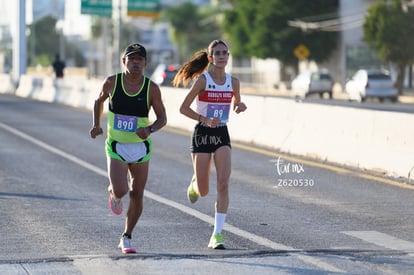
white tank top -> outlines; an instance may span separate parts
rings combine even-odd
[[[220,119],[222,124],[228,123],[232,99],[233,95],[232,80],[230,75],[226,73],[226,79],[224,85],[219,85],[215,83],[207,71],[203,73],[206,79],[206,83],[205,90],[197,96],[196,101],[196,109],[197,113],[208,118],[212,118],[216,117]]]

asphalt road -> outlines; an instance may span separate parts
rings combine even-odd
[[[91,122],[91,112],[57,105],[0,95],[0,245],[0,274],[229,274],[389,274],[411,274],[414,269],[414,188],[398,181],[363,171],[313,161],[233,142],[233,170],[231,184],[231,202],[224,234],[228,250],[218,251],[208,249],[207,244],[212,230],[215,190],[213,169],[210,194],[193,205],[186,202],[186,189],[192,175],[189,151],[189,134],[176,129],[168,128],[154,134],[154,153],[151,161],[143,214],[132,238],[139,253],[123,256],[116,247],[123,228],[124,217],[113,216],[107,208],[107,193],[106,162],[103,148],[104,136],[92,141],[88,135]]]

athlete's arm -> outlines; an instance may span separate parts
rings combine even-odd
[[[162,101],[161,92],[159,86],[155,84],[155,83],[151,81],[150,86],[150,91],[149,97],[150,95],[150,105],[153,109],[156,116],[156,119],[152,125],[148,127],[142,128],[138,128],[136,132],[139,137],[143,139],[146,139],[151,133],[150,128],[152,127],[153,132],[154,132],[160,129],[165,126],[167,122],[167,118],[166,114],[165,107]]]
[[[151,83],[150,96],[150,103],[153,109],[156,116],[156,119],[152,125],[152,126],[155,132],[156,131],[160,129],[166,125],[167,121],[167,119],[165,107],[162,100],[161,93],[159,86],[154,83]]]
[[[191,105],[196,97],[205,90],[206,80],[204,76],[205,75],[201,75],[195,82],[188,93],[180,107],[180,113],[194,120],[207,124],[208,126],[213,128],[217,126],[220,121],[218,118],[209,118],[202,116],[195,111],[191,108]]]
[[[93,110],[93,125],[90,131],[90,134],[91,138],[95,138],[100,135],[103,134],[103,131],[100,124],[103,111],[104,107],[104,105],[103,105],[105,101],[109,96],[114,87],[114,84],[115,76],[110,76],[105,79],[102,85],[101,90],[99,94],[97,99],[95,100]]]
[[[233,106],[233,110],[237,113],[243,112],[247,109],[246,105],[242,102],[241,103],[240,88],[240,81],[236,78],[232,77],[232,83],[234,99]]]

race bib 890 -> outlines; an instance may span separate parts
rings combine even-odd
[[[130,116],[115,114],[114,117],[114,129],[121,131],[130,132],[135,132],[137,128],[138,118],[134,116]]]

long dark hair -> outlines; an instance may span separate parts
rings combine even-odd
[[[213,48],[219,44],[221,44],[228,48],[227,44],[222,40],[213,40],[209,45],[207,49],[200,50],[195,53],[190,59],[190,60],[183,64],[183,65],[179,70],[174,78],[173,83],[174,86],[177,87],[181,84],[185,87],[193,79],[197,77],[203,73],[207,68],[209,64],[208,56],[212,56],[213,52]]]

